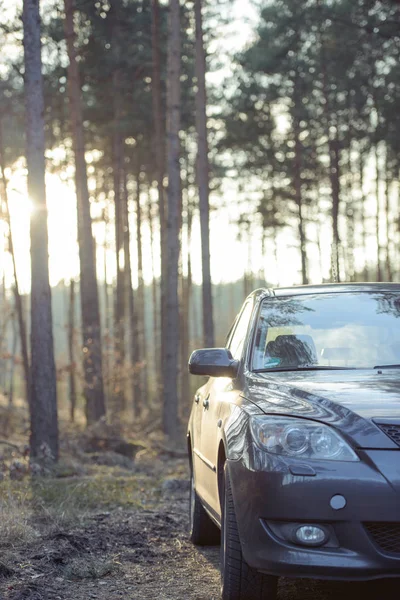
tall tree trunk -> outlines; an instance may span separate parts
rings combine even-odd
[[[49,282],[47,212],[45,180],[44,104],[41,53],[39,0],[23,0],[24,52],[25,71],[24,78],[26,117],[26,151],[28,174],[28,192],[34,207],[31,217],[30,235],[31,239],[31,382],[30,405],[31,434],[30,438],[31,456],[33,460],[45,457],[58,459],[58,429],[56,376],[52,324],[51,290]]]
[[[8,398],[8,402],[9,406],[13,405],[14,401],[14,394],[15,372],[16,358],[17,354],[18,338],[17,321],[15,317],[15,312],[11,316],[11,331],[12,335],[11,348],[10,371],[9,375]]]
[[[179,251],[179,208],[181,204],[180,151],[180,144],[179,135],[180,131],[181,91],[180,79],[181,67],[180,10],[179,0],[169,0],[169,26],[168,49],[167,86],[167,168],[168,172],[167,259],[167,285],[165,341],[164,346],[165,358],[163,362],[164,395],[163,414],[163,424],[164,432],[172,438],[176,438],[178,425],[178,390],[177,386],[178,368],[179,326],[178,273]]]
[[[388,153],[388,149],[386,146],[385,178],[385,200],[386,232],[386,263],[387,281],[393,281],[393,273],[391,259],[391,226],[390,219],[391,215],[390,208],[390,187],[391,177],[389,161]]]
[[[378,282],[382,281],[381,249],[380,232],[380,176],[379,155],[378,142],[375,146],[375,183],[376,205],[375,227],[376,241],[376,258],[377,262],[376,273],[376,279]]]
[[[322,77],[322,89],[324,101],[323,106],[325,121],[325,126],[328,143],[329,165],[329,177],[331,186],[332,206],[332,239],[331,270],[331,276],[335,281],[340,282],[340,267],[339,246],[340,242],[339,231],[340,181],[339,176],[339,170],[335,170],[339,165],[339,156],[338,135],[337,126],[335,138],[333,140],[330,130],[332,125],[331,112],[331,105],[328,85],[329,79],[327,68],[326,50],[322,27],[323,23],[322,21],[323,17],[321,12],[321,19],[319,31],[320,53]],[[317,5],[320,12],[322,7],[321,0],[317,0]]]
[[[99,299],[96,270],[95,253],[91,219],[84,141],[84,135],[80,79],[75,45],[74,16],[74,0],[64,0],[65,10],[65,33],[69,58],[68,75],[68,90],[70,117],[72,132],[75,161],[75,179],[77,203],[78,238],[80,266],[80,288],[83,347],[84,393],[86,404],[86,413],[87,423],[91,424],[99,420],[106,412],[105,405],[102,362],[101,329]]]
[[[203,37],[202,0],[195,0],[196,40],[196,72],[197,82],[196,105],[196,123],[198,148],[197,153],[197,181],[199,192],[199,203],[202,255],[202,285],[203,307],[203,335],[205,347],[214,347],[214,333],[213,310],[210,256],[209,213],[209,169],[206,108],[207,101],[206,92],[206,63]]]
[[[109,225],[108,206],[104,209],[103,216],[105,230],[104,237],[103,257],[104,271],[104,321],[105,325],[104,348],[104,377],[105,399],[106,407],[110,397],[110,388],[111,372],[110,361],[110,342],[112,338],[112,313],[110,309],[110,296],[108,278],[108,233]]]
[[[142,366],[140,374],[141,381],[142,397],[148,399],[147,366],[147,346],[145,322],[145,305],[144,290],[143,267],[142,234],[142,212],[140,199],[141,191],[141,177],[139,172],[137,178],[136,208],[137,226],[137,238],[138,282],[138,331],[140,355]]]
[[[361,207],[360,212],[361,216],[362,236],[362,244],[364,256],[364,280],[367,281],[369,280],[369,274],[367,254],[368,249],[367,222],[365,212],[366,214],[365,204],[366,206],[366,200],[364,192],[364,154],[362,150],[363,149],[359,149],[359,159],[358,163],[359,177],[359,182],[361,197]]]
[[[0,391],[5,391],[7,362],[5,358],[7,346],[6,334],[8,319],[8,305],[5,280],[5,269],[3,263],[2,268],[0,291],[1,289],[0,304]],[[0,218],[3,218],[3,203],[0,201]]]
[[[130,355],[132,366],[131,380],[132,382],[132,400],[133,414],[136,419],[140,417],[142,410],[142,393],[139,367],[140,357],[138,333],[138,321],[137,312],[135,305],[134,294],[132,282],[132,265],[130,248],[131,242],[131,235],[129,213],[129,198],[127,186],[126,173],[124,179],[125,200],[124,204],[125,218],[124,241],[125,271],[127,294],[127,303],[129,322]]]
[[[15,300],[15,306],[17,314],[19,329],[20,341],[24,373],[26,400],[29,406],[30,400],[30,370],[28,346],[27,334],[21,295],[20,292],[16,264],[13,239],[8,193],[8,184],[5,172],[5,167],[4,150],[2,134],[2,123],[0,118],[0,167],[2,174],[3,195],[6,213],[5,217],[8,225],[9,233],[8,243],[13,265],[14,287],[13,288]]]
[[[353,128],[352,121],[353,115],[351,94],[349,90],[346,96],[347,112],[347,133],[346,137],[347,149],[347,177],[346,224],[346,235],[347,239],[346,250],[346,277],[347,281],[355,281],[355,261],[354,257],[355,245],[355,231],[356,215],[353,184],[354,179],[353,174],[352,149],[353,147]]]
[[[69,364],[69,386],[70,408],[70,418],[71,422],[75,421],[76,402],[77,398],[76,389],[76,376],[75,372],[76,368],[75,353],[75,331],[76,327],[75,320],[75,283],[73,279],[70,280],[68,320],[68,342]]]
[[[329,169],[332,195],[332,219],[333,237],[332,260],[332,267],[337,272],[333,274],[337,282],[340,282],[340,255],[339,248],[340,244],[339,227],[340,188],[340,173],[339,150],[339,145],[337,137],[333,140],[329,136],[329,147],[330,165]]]
[[[161,263],[160,308],[161,320],[160,337],[161,341],[159,350],[160,354],[160,363],[159,391],[161,394],[162,384],[165,372],[163,368],[166,352],[165,344],[166,334],[166,312],[167,290],[167,232],[166,209],[164,182],[165,162],[164,124],[162,103],[161,80],[160,35],[160,9],[159,0],[152,0],[152,48],[153,62],[152,85],[153,114],[154,128],[154,150],[156,162],[156,169],[158,193],[158,198],[160,229],[160,253]]]
[[[182,367],[181,382],[181,393],[180,393],[182,413],[183,418],[187,418],[187,411],[190,405],[190,389],[189,372],[186,365],[187,365],[190,349],[190,315],[192,283],[191,256],[190,250],[192,226],[192,209],[189,196],[187,199],[187,251],[186,255],[187,269],[186,279],[182,272],[182,304],[181,327],[181,363]]]
[[[154,221],[155,221],[152,210],[151,194],[149,189],[148,200],[148,218],[150,237],[151,253],[152,275],[152,301],[153,323],[154,357],[154,364],[158,367],[160,363],[159,359],[160,355],[160,346],[159,341],[160,337],[159,324],[159,317],[158,300],[157,287],[158,287],[156,275],[156,261],[154,249]],[[158,378],[159,372],[159,368],[157,368],[157,380],[160,385]],[[158,392],[157,388],[156,392]]]
[[[303,209],[302,184],[301,165],[302,145],[300,139],[300,127],[297,116],[295,114],[294,121],[295,154],[294,175],[295,203],[296,202],[298,213],[298,229],[300,245],[302,284],[308,284],[307,253],[307,243],[305,229],[305,223]],[[295,96],[297,99],[297,92],[295,92]]]
[[[119,38],[120,32],[120,0],[114,1],[111,9],[112,27],[112,42],[115,65],[112,79],[113,87],[113,169],[115,214],[116,278],[116,291],[114,325],[115,349],[114,392],[113,412],[118,413],[125,410],[126,406],[124,374],[125,354],[125,334],[124,330],[125,308],[125,277],[122,257],[123,253],[123,247],[124,215],[122,194],[124,147],[121,122],[122,118],[122,71],[119,64],[120,60]]]

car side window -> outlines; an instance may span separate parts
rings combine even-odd
[[[239,360],[242,355],[243,347],[246,337],[251,316],[253,309],[253,304],[250,300],[244,307],[237,321],[236,326],[227,347],[231,352],[234,359]]]

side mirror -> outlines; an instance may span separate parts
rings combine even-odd
[[[237,375],[239,363],[238,361],[233,359],[231,352],[225,348],[196,349],[191,355],[189,361],[189,373],[196,375],[202,375],[216,377],[224,377],[235,378]]]

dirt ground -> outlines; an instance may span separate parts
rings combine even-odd
[[[118,489],[125,486],[127,493],[115,495],[106,498],[105,488],[96,484],[97,497],[78,519],[67,518],[61,513],[50,528],[46,512],[32,513],[34,534],[23,542],[16,537],[7,543],[0,539],[0,600],[117,600],[121,598],[129,600],[213,600],[219,599],[219,547],[194,548],[187,538],[189,485],[186,459],[152,455],[136,460],[134,468],[102,473],[101,477],[107,480],[116,479]],[[338,584],[303,581],[281,580],[279,592],[279,600],[315,600],[369,598],[379,599],[400,598],[398,583]],[[63,481],[64,489],[83,492],[86,479],[70,477]],[[133,503],[129,498],[131,488],[135,497]],[[3,511],[0,519],[7,519],[7,513]],[[98,479],[100,474],[89,475]]]

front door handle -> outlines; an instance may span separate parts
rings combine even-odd
[[[198,394],[196,394],[194,399],[196,404],[198,404],[200,400],[200,394],[196,393]]]
[[[209,396],[210,398],[209,394],[203,401],[203,406],[206,410],[207,409],[209,408]]]

